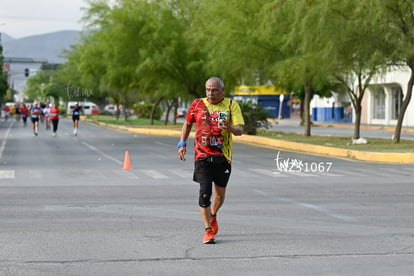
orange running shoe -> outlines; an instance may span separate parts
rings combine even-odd
[[[205,230],[203,243],[206,244],[215,244],[215,240],[213,232],[211,228],[208,228]]]
[[[217,234],[219,229],[216,216],[211,216],[210,220],[211,228],[212,230],[214,235],[216,235]]]

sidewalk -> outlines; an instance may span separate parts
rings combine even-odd
[[[330,135],[347,136],[352,137],[354,133],[355,124],[349,123],[335,123],[315,122],[311,127],[311,134],[326,135]],[[394,126],[364,125],[360,125],[360,137],[365,138],[374,138],[389,139],[391,140],[394,134],[395,128]],[[273,120],[271,129],[284,132],[303,133],[305,128],[305,127],[300,125],[300,119],[283,119],[281,120]],[[401,139],[406,140],[414,140],[414,128],[403,127],[401,130]]]
[[[324,146],[305,144],[280,140],[264,137],[248,135],[243,135],[241,136],[234,136],[232,141],[236,142],[279,150],[281,149],[291,151],[324,156],[329,156],[349,159],[363,161],[393,163],[414,163],[414,153],[389,153],[367,152],[352,150],[335,148]],[[158,128],[147,128],[122,126],[96,122],[93,123],[101,126],[120,130],[138,134],[150,135],[171,136],[180,137],[182,131],[178,129]],[[279,120],[277,124],[273,126],[277,129],[287,129],[299,131],[303,131],[304,126],[300,126],[300,120]],[[312,131],[321,128],[327,130],[330,132],[336,132],[341,129],[347,129],[353,131],[353,124],[346,128],[345,125],[325,125],[319,126],[318,124],[312,126]],[[387,130],[383,127],[373,130],[378,131],[384,134]],[[190,137],[193,137],[194,133],[190,133]]]
[[[314,122],[311,128],[318,127],[341,128],[350,129],[354,129],[355,125],[352,123],[346,123]],[[361,124],[360,129],[367,130],[381,130],[394,133],[393,132],[395,131],[395,126],[370,125],[362,125]],[[293,118],[291,119],[280,119],[282,120],[277,119],[270,121],[278,125],[301,126],[300,125],[301,120],[298,118]],[[401,132],[405,132],[414,133],[414,127],[402,127]]]

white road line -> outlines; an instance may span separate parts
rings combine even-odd
[[[193,175],[193,172],[187,170],[181,169],[169,169],[168,171],[173,174],[178,176],[182,178],[191,179],[192,179]]]
[[[315,177],[319,175],[317,175],[312,173],[306,172],[296,172],[292,171],[294,172],[284,172],[286,173],[293,176],[304,177]]]
[[[159,145],[168,147],[169,149],[171,146],[171,144],[163,143],[164,142],[155,141],[154,143]]]
[[[116,175],[117,175],[121,177],[126,177],[128,179],[139,179],[139,177],[135,175],[136,174],[132,172],[127,170],[119,169],[117,170],[112,170],[112,172]]]
[[[296,171],[298,172],[292,171],[282,171],[276,170],[256,169],[250,168],[249,171],[259,174],[268,176],[279,177],[287,177],[291,176],[302,177],[312,177],[329,176],[333,177],[344,176],[339,174],[325,173],[308,172],[302,171],[303,172]]]
[[[298,202],[292,199],[279,197],[269,194],[257,189],[254,189],[255,192],[266,197],[279,201],[287,202],[295,205],[300,206],[311,209],[331,217],[344,221],[354,221],[355,219],[351,217],[344,215],[339,214],[322,207],[312,204],[310,204],[302,202]]]
[[[113,161],[120,165],[124,164],[123,163],[123,162],[105,153],[93,146],[85,142],[81,143],[83,144],[92,150],[96,152]]]
[[[319,173],[316,175],[321,176],[326,176],[337,177],[341,177],[345,175],[342,174],[328,173]]]
[[[248,170],[253,172],[256,173],[263,175],[274,177],[287,177],[287,175],[283,174],[282,174],[279,172],[275,172],[271,170],[265,169],[248,169]]]
[[[15,177],[15,171],[13,170],[2,170],[4,171],[0,171],[0,179],[14,179]]]
[[[5,148],[6,142],[7,140],[12,127],[14,125],[15,121],[14,119],[11,124],[9,126],[3,137],[3,140],[0,147],[0,161],[1,159]]]
[[[159,179],[164,179],[169,178],[169,177],[155,170],[141,170],[141,172],[142,172],[148,176],[152,177],[150,178]]]

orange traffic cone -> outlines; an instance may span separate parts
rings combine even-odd
[[[121,169],[127,170],[131,169],[130,163],[129,152],[127,151],[125,151],[124,162],[123,168]]]

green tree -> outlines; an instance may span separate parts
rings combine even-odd
[[[255,1],[239,0],[206,0],[197,2],[200,7],[197,11],[197,18],[194,28],[196,46],[204,48],[208,56],[207,63],[209,72],[223,78],[228,92],[233,87],[242,83],[250,85],[267,81],[266,68],[276,59],[280,57],[279,45],[273,45],[274,37],[269,41],[260,34],[261,15],[259,11],[270,0],[259,0]]]
[[[101,78],[102,66],[97,66],[98,62],[99,56],[97,56],[88,49],[84,49],[87,47],[83,44],[78,44],[76,45],[72,45],[71,50],[65,53],[67,60],[56,73],[55,78],[58,82],[66,86],[65,92],[67,93],[62,97],[66,101],[72,101],[85,100],[86,97],[91,101],[97,102],[97,104],[102,103],[102,101],[107,95],[105,89],[101,87]],[[84,61],[82,56],[87,56],[88,58]],[[78,93],[75,91],[81,91]]]
[[[93,34],[83,40],[84,47],[80,47],[81,62],[80,71],[90,74],[99,71],[101,79],[101,86],[107,87],[111,96],[115,101],[120,100],[128,107],[127,99],[132,98],[153,98],[155,102],[159,102],[161,98],[186,98],[190,95],[199,95],[200,79],[204,77],[201,53],[189,40],[188,21],[184,22],[181,17],[185,15],[188,20],[187,13],[183,12],[182,2],[166,1],[152,1],[118,0],[111,8],[103,1],[89,1],[90,7],[85,18]],[[99,70],[95,70],[98,66]]]
[[[306,28],[311,28],[317,24],[311,20],[309,13],[314,11],[310,1],[281,1],[263,0],[257,1],[215,0],[213,1],[205,1],[206,9],[201,26],[200,36],[210,50],[211,67],[219,70],[232,85],[237,85],[241,82],[249,84],[263,84],[270,80],[276,85],[291,91],[304,91],[303,95],[304,105],[305,135],[310,135],[310,110],[309,106],[313,91],[322,91],[329,83],[326,67],[321,66],[323,57],[319,47],[323,44],[321,34],[311,43],[308,39],[311,35]]]
[[[27,82],[25,92],[26,97],[31,99],[40,101],[45,102],[53,102],[58,103],[60,99],[64,98],[66,94],[65,91],[66,88],[64,83],[60,83],[56,75],[56,71],[48,71],[38,70],[36,74],[27,79]]]
[[[400,143],[401,130],[406,111],[411,101],[414,82],[414,6],[414,2],[405,0],[395,0],[391,1],[381,0],[377,0],[375,4],[378,8],[376,13],[372,15],[378,25],[382,27],[382,32],[383,43],[390,46],[392,53],[389,57],[389,61],[394,65],[400,66],[404,64],[410,69],[410,76],[407,85],[407,92],[404,98],[398,117],[393,137],[393,143]]]
[[[51,95],[50,93],[49,86],[51,75],[50,73],[39,70],[36,74],[27,79],[26,89],[25,90],[25,95],[29,98],[34,99],[39,101],[48,102]]]
[[[356,113],[355,127],[353,138],[359,138],[362,107],[362,102],[366,89],[370,85],[372,77],[382,73],[389,58],[391,48],[384,40],[384,26],[388,23],[375,20],[378,7],[396,8],[393,4],[385,5],[377,0],[349,1],[301,0],[267,0],[258,1],[213,0],[209,1],[201,1],[205,7],[205,19],[201,24],[203,32],[199,32],[201,39],[211,50],[211,60],[219,56],[211,65],[215,68],[221,68],[229,79],[235,79],[260,82],[268,79],[290,91],[303,91],[305,128],[305,135],[310,135],[310,112],[309,103],[314,93],[324,94],[336,87],[341,91],[346,91],[350,97]],[[412,4],[408,5],[406,17],[410,14]],[[401,3],[408,3],[402,0],[397,7],[404,8]],[[395,12],[393,19],[401,18]],[[397,37],[394,41],[402,41]]]
[[[306,0],[299,1],[287,0],[273,1],[263,9],[264,15],[263,25],[260,31],[267,35],[269,41],[273,36],[281,46],[282,57],[272,68],[281,82],[297,91],[300,84],[304,84],[304,91],[305,135],[310,135],[309,103],[313,95],[311,91],[323,91],[328,92],[336,87],[343,86],[338,90],[348,92],[356,113],[355,127],[353,138],[359,138],[362,103],[365,91],[370,84],[372,77],[381,72],[386,62],[386,55],[388,48],[382,43],[380,29],[368,14],[368,10],[373,10],[372,0],[356,1],[340,1]]]
[[[376,11],[375,1],[369,0],[352,0],[350,1],[330,1],[325,3],[321,2],[319,6],[319,27],[323,26],[325,31],[326,43],[323,50],[331,62],[326,64],[330,69],[333,81],[338,84],[339,91],[346,91],[350,98],[355,111],[355,122],[353,139],[360,139],[360,127],[362,111],[362,102],[368,87],[371,85],[373,77],[383,72],[387,64],[388,58],[388,54],[390,49],[384,41],[381,25],[371,17]]]
[[[305,126],[304,136],[311,136],[310,102],[315,91],[324,91],[324,88],[329,84],[327,66],[325,66],[326,60],[323,49],[325,41],[323,31],[317,32],[317,11],[316,4],[319,1],[300,0],[302,1],[275,1],[265,7],[263,10],[265,16],[262,24],[264,37],[270,39],[275,36],[273,45],[279,45],[280,58],[275,60],[269,69],[279,80],[283,86],[290,87],[297,91],[299,87],[303,87],[303,118]],[[277,25],[276,29],[271,28],[272,25]]]
[[[194,1],[158,1],[161,5],[152,10],[155,12],[150,16],[147,15],[147,21],[154,29],[150,33],[145,33],[143,37],[144,49],[146,49],[143,54],[145,61],[138,66],[138,71],[142,77],[142,82],[145,87],[152,87],[159,99],[163,98],[167,106],[167,117],[171,108],[176,112],[179,100],[183,101],[187,101],[192,97],[199,97],[203,95],[203,87],[206,76],[205,54],[202,47],[194,43],[194,37],[193,22],[195,19],[194,11],[196,6]]]
[[[1,41],[1,32],[0,35],[0,70],[1,68],[0,75],[0,106],[1,106],[3,98],[5,97],[9,88],[7,82],[7,76],[3,70],[4,59],[3,54],[3,47]]]

